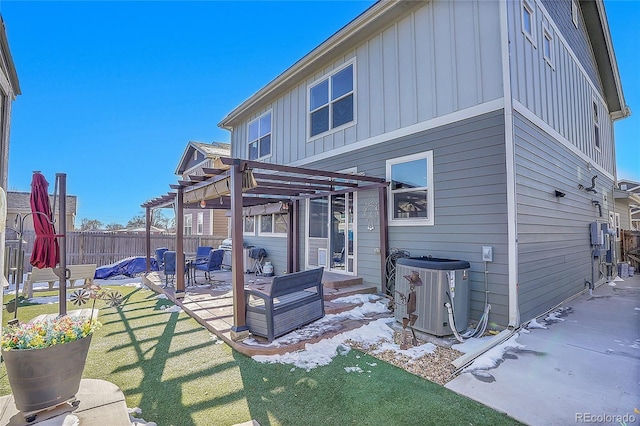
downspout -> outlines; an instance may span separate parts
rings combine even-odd
[[[508,292],[509,314],[509,328],[517,328],[519,324],[518,291],[518,253],[516,189],[514,126],[511,84],[508,15],[507,10],[507,2],[499,2],[501,29],[502,68],[504,95],[505,141],[506,167],[507,210],[508,230]]]

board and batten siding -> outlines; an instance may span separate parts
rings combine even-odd
[[[605,223],[608,219],[608,211],[614,209],[612,188],[614,183],[603,176],[598,176],[596,183],[596,194],[579,189],[578,184],[588,182],[596,172],[588,169],[586,162],[517,112],[514,115],[514,137],[515,149],[519,285],[519,309],[522,323],[534,318],[585,288],[585,280],[593,283],[589,223],[599,221]],[[591,201],[598,200],[602,206],[602,218],[597,208]],[[555,190],[565,193],[565,197],[555,197]]]
[[[503,97],[500,40],[499,3],[483,1],[452,2],[448,1],[432,1],[417,7],[358,45],[335,50],[331,58],[310,75],[301,75],[294,85],[274,101],[253,107],[240,125],[235,126],[231,134],[232,156],[247,159],[247,124],[268,111],[272,112],[272,155],[263,161],[280,164],[296,162],[363,140]],[[354,67],[355,92],[354,101],[354,124],[312,140],[307,138],[308,116],[307,93],[309,85],[352,60]]]
[[[598,164],[612,176],[614,172],[613,126],[604,98],[601,83],[597,77],[595,61],[592,51],[586,52],[585,44],[591,48],[584,29],[568,31],[568,23],[562,21],[558,25],[543,5],[551,3],[532,0],[526,0],[535,10],[533,23],[534,29],[534,38],[533,42],[526,37],[522,29],[522,0],[507,2],[512,89],[514,100],[533,113],[561,135],[564,139],[585,154],[594,164]],[[548,31],[552,38],[552,59],[551,64],[545,60],[543,50],[544,28]],[[593,113],[594,101],[598,109],[600,149],[595,148],[595,137]],[[572,27],[570,12],[570,2],[560,2],[568,4],[568,10],[562,9],[562,13],[569,13],[569,22]],[[560,11],[554,9],[553,15],[557,20]],[[570,37],[571,43],[567,42],[565,36]]]
[[[339,170],[356,166],[358,171],[371,176],[386,177],[386,160],[433,150],[434,182],[429,183],[434,190],[435,226],[388,226],[389,247],[410,251],[412,256],[428,256],[466,260],[470,262],[471,318],[477,320],[481,316],[484,306],[484,264],[481,259],[481,246],[493,246],[495,260],[487,264],[491,310],[491,321],[504,325],[508,324],[508,261],[505,146],[504,141],[504,113],[502,109],[492,112],[378,144],[310,164],[309,167],[331,170]],[[358,218],[358,258],[357,271],[366,283],[377,285],[380,291],[384,291],[380,276],[380,255],[375,252],[379,245],[379,221],[377,216],[373,230],[368,229],[365,206],[378,202],[377,191],[362,191],[357,194]]]

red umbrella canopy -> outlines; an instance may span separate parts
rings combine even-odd
[[[48,192],[48,183],[44,176],[40,173],[34,172],[31,185],[31,196],[30,200],[34,227],[36,235],[33,252],[30,261],[31,265],[38,268],[55,267],[59,261],[59,246],[53,224],[51,207]]]

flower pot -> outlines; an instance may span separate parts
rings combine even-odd
[[[79,388],[91,340],[92,333],[85,337],[71,342],[38,349],[25,349],[1,351],[17,409],[24,413],[44,410],[74,399]]]

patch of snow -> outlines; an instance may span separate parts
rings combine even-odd
[[[180,306],[176,305],[171,305],[173,306],[161,306],[160,308],[163,312],[167,313],[182,312],[182,310]]]
[[[608,282],[607,284],[610,286],[615,287],[613,286],[617,286],[618,285],[614,282]]]
[[[472,338],[466,339],[464,343],[460,343],[452,345],[452,349],[455,349],[463,353],[472,353],[479,349],[486,341],[490,340],[494,336],[486,336],[478,338]]]
[[[537,319],[533,318],[529,323],[528,322],[527,329],[531,330],[532,329],[547,329],[549,328],[545,325],[538,322]]]
[[[616,276],[613,281],[618,282],[624,282],[624,279],[623,279],[618,276]]]
[[[357,295],[352,295],[334,299],[333,302],[342,303],[350,303],[355,304],[362,303],[375,302],[381,299],[381,297],[377,295],[373,294],[355,294]]]
[[[138,417],[142,412],[140,408],[136,407],[132,408],[127,408],[127,410],[131,424],[131,426],[157,426],[156,422],[148,422],[142,418]]]
[[[163,299],[168,300],[168,297],[163,293],[164,294],[159,294],[154,297],[157,299]]]
[[[364,372],[360,367],[356,366],[354,367],[344,367],[344,370],[347,372],[356,372],[360,373]]]
[[[634,307],[634,310],[639,310],[640,312],[640,307]]]
[[[479,357],[474,360],[472,364],[464,369],[463,372],[472,372],[476,375],[478,370],[488,370],[494,368],[503,360],[504,354],[510,351],[522,349],[525,347],[516,341],[520,334],[516,333],[504,342],[494,347]]]

